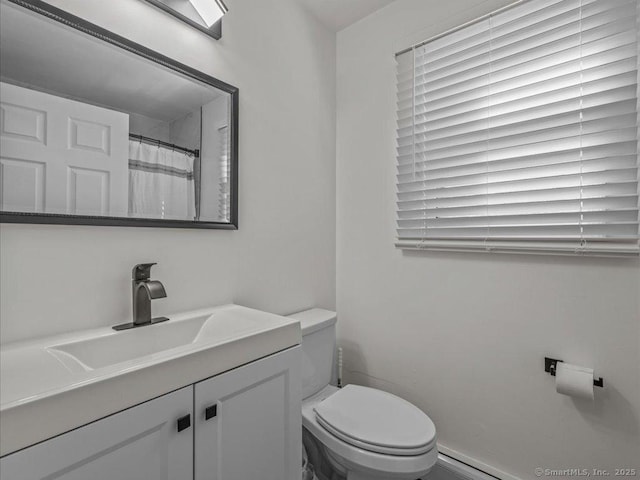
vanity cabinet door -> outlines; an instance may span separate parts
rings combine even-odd
[[[301,418],[300,347],[294,347],[202,382],[195,384],[195,480],[299,480],[301,470]]]
[[[192,423],[193,387],[189,386],[179,390],[95,422],[0,459],[0,479],[5,480],[34,480],[39,479],[82,480],[185,480],[193,478],[193,426],[185,426]],[[179,418],[181,429],[177,431]]]

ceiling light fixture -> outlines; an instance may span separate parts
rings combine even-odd
[[[194,28],[199,30],[217,40],[221,38],[222,34],[222,17],[226,14],[228,10],[223,0],[142,0],[168,13]]]
[[[208,27],[210,27],[223,17],[228,10],[222,0],[189,0],[199,15]]]

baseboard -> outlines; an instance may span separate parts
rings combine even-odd
[[[441,459],[439,455],[438,463],[444,465],[450,465],[459,468],[461,473],[465,471],[463,467],[455,465],[454,461],[456,461],[487,475],[488,478],[493,477],[502,480],[521,480],[520,478],[508,473],[502,471],[492,466],[477,460],[464,454],[439,443],[438,444],[438,451],[453,460],[454,462],[447,462],[446,458]],[[470,475],[461,475],[462,478],[483,479],[482,475],[468,476]]]

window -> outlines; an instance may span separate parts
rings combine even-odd
[[[398,125],[397,130],[398,247],[411,248],[638,255],[638,1],[632,0],[530,0],[502,10],[397,54]]]

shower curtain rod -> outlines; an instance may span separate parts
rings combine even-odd
[[[195,157],[199,157],[199,153],[200,153],[198,149],[190,149],[180,146],[149,137],[144,136],[135,134],[129,134],[130,139],[139,141],[148,144],[161,146],[172,149],[178,151],[191,154],[195,156]]]

